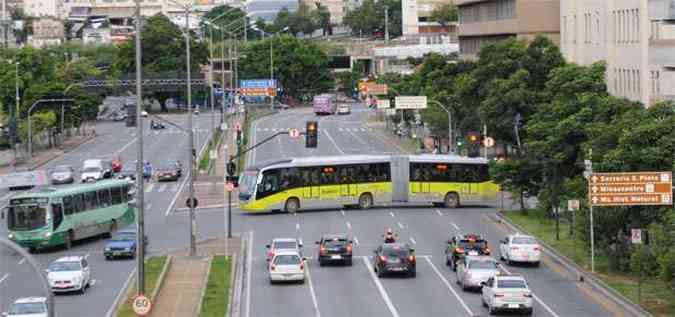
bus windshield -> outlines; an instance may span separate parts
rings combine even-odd
[[[17,231],[26,230],[32,230],[46,226],[46,218],[47,208],[37,205],[22,205],[20,206],[12,206],[8,207],[8,229]]]
[[[246,200],[250,199],[254,191],[257,180],[258,172],[257,170],[248,170],[243,173],[241,178],[239,181],[239,195],[240,199]]]

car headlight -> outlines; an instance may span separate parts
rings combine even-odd
[[[111,251],[111,248],[109,247],[105,247],[104,251]]]
[[[46,232],[44,232],[43,235],[45,238],[48,238],[52,236],[52,232],[48,231]]]
[[[13,240],[15,237],[16,236],[12,233],[9,233],[8,235],[8,239]]]
[[[126,247],[125,246],[124,251],[128,251],[126,252],[131,251],[131,248],[130,247]]]

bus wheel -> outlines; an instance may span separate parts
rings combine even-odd
[[[298,199],[296,198],[290,198],[286,201],[285,206],[285,211],[288,213],[295,213],[299,210],[300,206],[300,203]]]
[[[373,199],[371,194],[369,193],[365,193],[361,195],[359,199],[359,208],[362,209],[369,209],[373,204]]]
[[[74,236],[72,230],[69,230],[66,234],[64,240],[65,240],[64,243],[66,249],[71,249],[72,245],[73,237]]]
[[[457,208],[459,205],[459,197],[457,193],[451,192],[452,193],[448,193],[445,197],[444,204],[446,208]]]

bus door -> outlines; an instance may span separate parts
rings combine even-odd
[[[307,200],[308,199],[320,199],[319,174],[319,168],[304,168],[301,169],[303,184],[303,198]]]
[[[354,166],[344,166],[339,168],[339,178],[338,180],[340,184],[340,196],[346,199],[350,199],[358,194],[356,181],[358,172]]]

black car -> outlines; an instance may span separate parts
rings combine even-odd
[[[150,128],[154,130],[159,129],[165,129],[165,127],[163,123],[152,120],[150,124]]]
[[[375,250],[374,269],[378,276],[381,277],[388,273],[397,273],[404,274],[410,277],[416,277],[416,259],[414,251],[408,244],[400,243],[384,243]]]
[[[457,270],[456,263],[467,255],[490,255],[490,250],[488,247],[488,243],[482,236],[475,234],[467,234],[465,235],[460,235],[454,236],[449,240],[447,241],[448,245],[445,251],[446,255],[446,265],[451,266],[453,271]]]
[[[182,173],[182,168],[179,162],[175,161],[170,161],[166,162],[162,162],[159,166],[155,168],[155,174],[158,181],[177,181],[181,177]]]
[[[119,173],[118,174],[118,178],[121,179],[126,179],[135,180],[136,178],[136,164],[132,163],[127,163],[122,166],[122,167]]]
[[[346,235],[324,235],[320,241],[316,241],[316,244],[319,245],[319,253],[318,260],[321,267],[328,262],[340,262],[350,266],[352,265],[352,249],[353,251],[352,241],[348,239]]]

